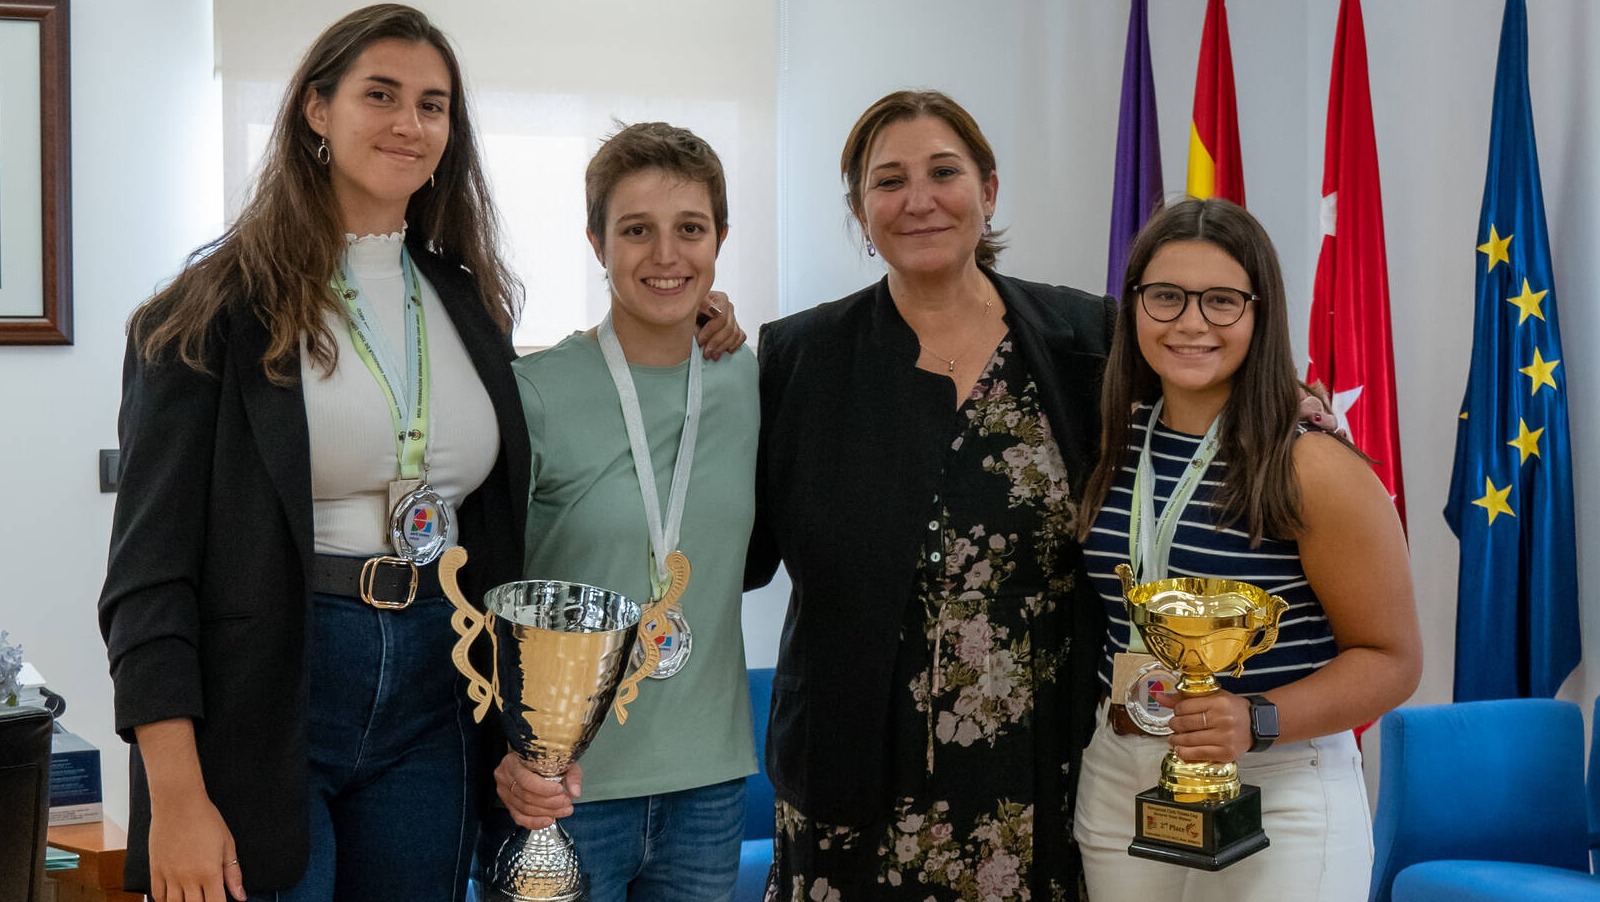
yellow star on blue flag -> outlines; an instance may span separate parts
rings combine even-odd
[[[1474,339],[1465,397],[1458,422],[1454,466],[1445,516],[1460,542],[1455,683],[1455,700],[1554,695],[1580,658],[1574,514],[1565,377],[1558,324],[1557,301],[1540,180],[1527,71],[1528,46],[1525,0],[1507,0],[1499,47],[1487,174],[1474,257],[1476,281]]]

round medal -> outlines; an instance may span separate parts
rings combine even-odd
[[[430,486],[424,483],[399,499],[391,513],[390,524],[390,540],[397,556],[409,560],[418,565],[427,565],[437,560],[443,551],[455,543],[457,528],[452,511],[447,501]]]
[[[657,666],[647,677],[662,680],[672,677],[682,669],[691,654],[693,641],[692,633],[686,619],[680,610],[675,607],[668,609],[666,614],[667,626],[666,632],[655,640],[661,654]],[[644,663],[645,653],[642,645],[636,643],[632,652],[632,667],[638,667]],[[653,622],[641,625],[646,629],[654,628]]]
[[[1177,691],[1178,677],[1158,661],[1146,664],[1138,670],[1128,690],[1124,705],[1131,719],[1147,733],[1154,735],[1170,735],[1173,731],[1169,724],[1174,712],[1160,702],[1155,693]]]

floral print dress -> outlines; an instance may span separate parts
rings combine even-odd
[[[776,851],[767,902],[856,902],[874,900],[1017,902],[1079,898],[1064,759],[1042,738],[1034,708],[1040,698],[1053,698],[1068,647],[1056,622],[1073,585],[1073,571],[1060,571],[1063,547],[1072,541],[1076,511],[1063,461],[1030,381],[1008,338],[1002,341],[957,417],[938,498],[934,500],[915,599],[909,605],[897,657],[891,716],[896,807],[887,820],[863,829],[820,824],[782,801],[778,802]],[[1035,833],[1038,806],[1053,806],[1050,836]]]

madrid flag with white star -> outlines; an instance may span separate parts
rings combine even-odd
[[[1471,365],[1458,429],[1453,476],[1445,516],[1460,542],[1454,700],[1554,695],[1580,659],[1575,533],[1565,376],[1527,73],[1526,0],[1507,0],[1496,75],[1488,169],[1476,248],[1476,310]]]
[[[1323,236],[1314,286],[1309,335],[1308,382],[1321,381],[1332,396],[1336,414],[1349,428],[1353,442],[1373,461],[1375,471],[1394,500],[1403,524],[1405,512],[1392,347],[1382,203],[1369,87],[1365,36],[1359,0],[1343,0],[1334,48],[1327,117],[1321,224]]]

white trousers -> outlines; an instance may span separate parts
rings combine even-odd
[[[1117,736],[1106,722],[1106,701],[1099,708],[1099,725],[1082,761],[1074,833],[1082,852],[1089,897],[1094,902],[1145,900],[1170,902],[1363,902],[1367,899],[1373,856],[1371,819],[1357,746],[1350,731],[1301,742],[1280,744],[1240,759],[1240,780],[1261,787],[1264,828],[1271,846],[1220,871],[1210,872],[1130,856],[1126,850],[1133,838],[1135,795],[1156,785],[1161,760],[1169,747],[1165,737]]]

